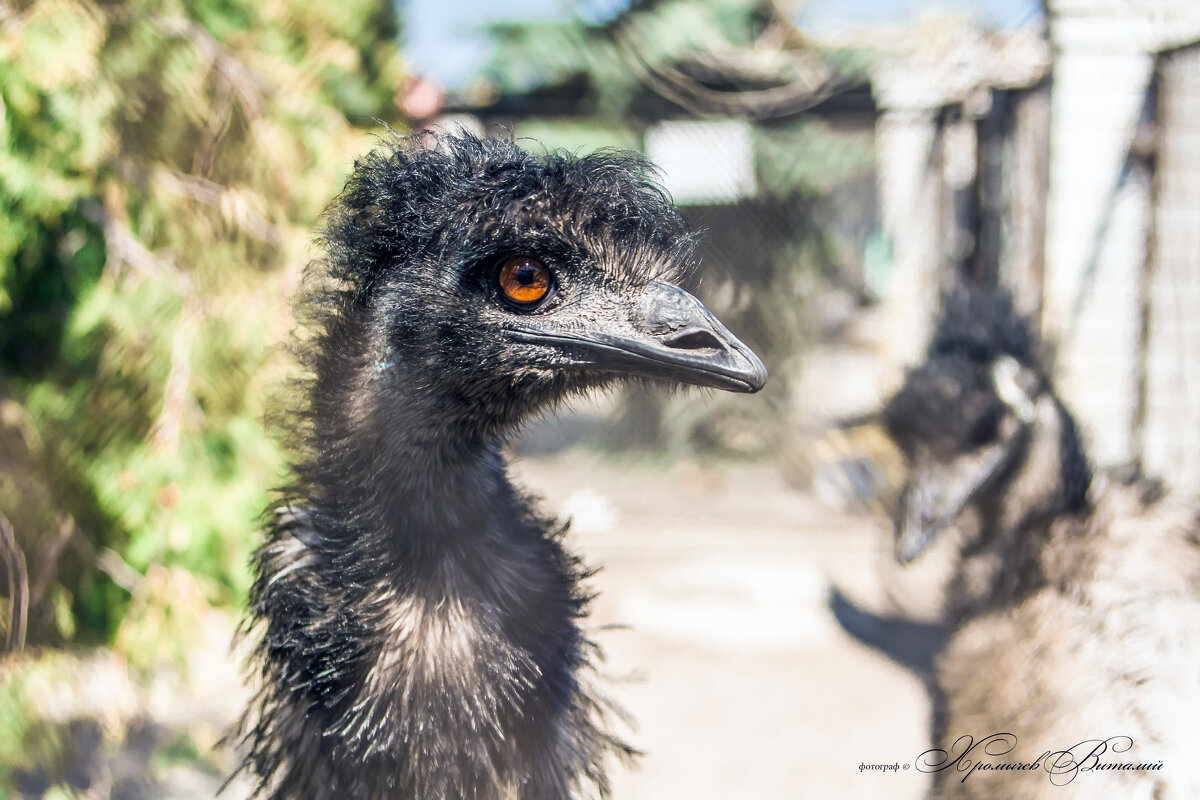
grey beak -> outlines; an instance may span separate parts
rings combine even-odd
[[[635,332],[633,336],[610,342],[631,358],[626,365],[629,371],[653,377],[672,379],[703,386],[747,393],[757,392],[764,386],[767,376],[765,365],[758,356],[728,330],[698,299],[680,288],[666,284],[654,284],[641,300],[631,321]],[[613,361],[614,365],[622,360],[619,356]]]
[[[593,325],[588,329],[551,327],[551,323],[538,324],[528,323],[515,331],[524,340],[550,345],[568,354],[577,367],[680,382],[737,392],[754,393],[762,388],[767,378],[766,368],[758,356],[739,340],[694,296],[673,285],[657,283],[648,286],[630,311],[627,304],[598,303],[590,308]]]
[[[942,531],[950,525],[961,508],[961,502],[947,501],[933,486],[917,477],[906,484],[900,496],[894,531],[894,557],[898,563],[906,565],[920,557]]]
[[[1020,447],[1020,437],[1014,435],[972,453],[964,455],[948,463],[915,468],[901,494],[895,528],[895,557],[900,564],[908,564],[923,554],[941,532],[953,524],[966,505],[1013,461]]]

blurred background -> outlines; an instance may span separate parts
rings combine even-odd
[[[0,645],[0,798],[211,797],[237,761],[222,739],[248,697],[232,639],[246,596],[259,519],[283,473],[284,456],[265,422],[288,370],[289,300],[300,280],[320,212],[377,133],[446,126],[514,136],[530,150],[643,149],[703,241],[699,296],[768,363],[772,380],[758,397],[633,389],[581,401],[513,443],[523,481],[573,522],[573,544],[600,573],[594,618],[615,691],[640,724],[628,735],[648,756],[615,776],[616,798],[921,797],[923,775],[860,773],[860,764],[910,761],[928,746],[921,646],[937,640],[937,565],[901,572],[890,566],[887,496],[900,464],[868,417],[921,353],[943,291],[963,283],[1006,286],[1046,339],[1060,392],[1078,416],[1092,457],[1101,467],[1137,463],[1188,496],[1200,485],[1200,256],[1200,6],[1192,0],[459,0],[0,1]],[[879,620],[903,620],[908,659],[887,660],[846,632],[881,631]]]

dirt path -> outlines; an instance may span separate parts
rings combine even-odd
[[[926,784],[924,774],[860,772],[860,764],[909,762],[926,747],[928,703],[920,680],[845,634],[829,609],[829,591],[834,584],[865,605],[886,606],[880,567],[881,521],[831,512],[785,487],[771,468],[675,468],[663,471],[576,460],[530,460],[518,468],[527,486],[556,500],[552,505],[573,516],[572,540],[589,564],[600,566],[593,620],[596,625],[628,625],[629,629],[598,632],[612,674],[635,678],[615,685],[613,693],[638,722],[631,740],[647,753],[636,769],[618,772],[614,796],[620,800],[735,798],[919,798]]]

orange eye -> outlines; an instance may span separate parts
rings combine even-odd
[[[509,258],[501,264],[498,274],[498,284],[501,292],[506,299],[515,305],[528,309],[543,301],[550,293],[552,286],[552,277],[548,268],[538,260],[529,257],[521,256]]]

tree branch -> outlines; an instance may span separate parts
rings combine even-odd
[[[816,106],[845,87],[828,67],[815,72],[810,65],[808,72],[814,72],[813,78],[795,80],[775,87],[742,91],[721,91],[706,86],[674,66],[654,65],[644,58],[628,36],[618,33],[614,40],[618,51],[631,69],[649,88],[693,113],[704,115],[738,116],[760,119],[796,114]],[[730,78],[747,77],[738,75],[731,60],[722,58],[724,68],[733,69]],[[716,63],[711,59],[706,63],[699,61],[697,65],[712,69]]]
[[[108,264],[124,263],[143,276],[169,284],[182,292],[186,292],[186,281],[170,260],[161,257],[147,249],[128,228],[115,219],[101,203],[96,201],[85,201],[80,204],[80,210],[84,217],[101,228],[105,240]]]
[[[25,555],[16,541],[13,529],[7,518],[0,514],[0,556],[5,562],[7,568],[10,602],[9,627],[6,646],[7,652],[19,652],[24,648],[27,624],[29,591]]]

